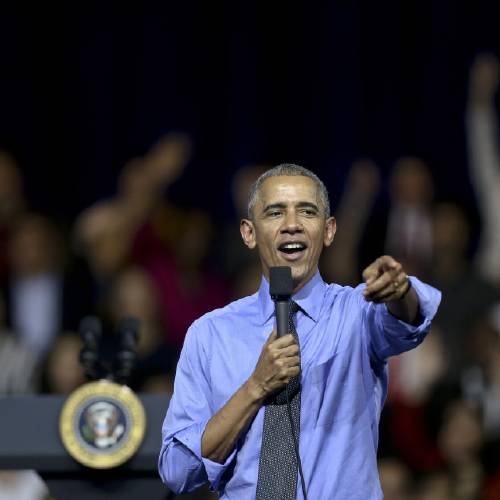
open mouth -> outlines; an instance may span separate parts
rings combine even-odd
[[[288,242],[280,245],[278,248],[279,251],[286,260],[295,260],[301,257],[305,251],[308,246],[301,242]]]

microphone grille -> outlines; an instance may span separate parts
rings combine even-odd
[[[97,337],[100,337],[102,333],[102,325],[100,319],[95,316],[86,316],[80,321],[79,328],[80,335],[85,336],[89,332],[90,332]]]
[[[287,266],[277,266],[270,268],[270,293],[271,297],[276,298],[288,298],[292,295],[293,287],[293,283],[291,271],[291,268]]]

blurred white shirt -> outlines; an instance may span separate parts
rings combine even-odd
[[[39,358],[47,352],[60,328],[62,316],[61,305],[61,285],[60,278],[55,274],[43,274],[38,276],[16,280],[12,285],[12,325],[15,332],[23,343]]]
[[[33,471],[27,470],[25,471],[0,471],[0,500],[41,500],[46,499],[49,493],[45,484],[39,476]]]

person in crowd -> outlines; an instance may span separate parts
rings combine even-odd
[[[5,320],[5,304],[2,296],[0,296],[0,395],[11,395],[31,393],[37,389],[37,359],[29,348],[25,346],[15,334],[7,328]]]
[[[8,330],[5,323],[5,306],[2,295],[0,297],[0,397],[31,394],[38,390],[38,361],[29,348],[23,345],[13,332]],[[0,470],[0,500],[22,499],[31,500],[43,500],[49,497],[47,488],[39,476],[32,470]]]
[[[8,241],[12,227],[18,217],[26,211],[27,205],[23,191],[21,172],[13,156],[8,152],[4,150],[0,150],[0,241]],[[8,262],[7,245],[2,244],[0,247],[0,284],[4,283],[8,272]]]
[[[75,251],[86,259],[91,273],[97,284],[105,289],[111,279],[130,262],[130,254],[133,236],[133,230],[119,204],[111,200],[96,203],[82,212],[75,223],[74,236]]]
[[[483,277],[498,286],[500,285],[500,216],[500,161],[498,116],[495,110],[495,96],[498,90],[500,75],[500,67],[498,59],[493,54],[478,54],[471,68],[469,82],[469,91],[466,116],[466,133],[469,156],[469,169],[472,182],[476,195],[476,200],[482,220],[481,234],[478,251],[476,255],[476,263]]]
[[[384,495],[384,500],[410,500],[411,480],[411,474],[405,464],[396,458],[386,458],[381,460],[380,459],[378,465],[382,491]]]
[[[376,201],[361,242],[360,259],[362,267],[372,260],[374,254],[386,253],[392,255],[403,263],[409,272],[428,277],[429,267],[431,263],[433,246],[432,213],[434,194],[434,180],[427,164],[420,158],[413,156],[402,156],[396,160],[389,177],[388,200],[384,198]]]
[[[490,314],[480,317],[472,329],[467,343],[465,347],[468,353],[467,362],[463,368],[460,380],[465,399],[481,413],[484,429],[485,439],[500,444],[500,330]],[[500,466],[500,456],[497,461]]]
[[[441,328],[441,336],[448,359],[448,367],[445,375],[449,383],[458,381],[462,370],[466,364],[470,332],[477,318],[484,315],[500,297],[500,293],[486,280],[481,276],[470,262],[470,222],[463,208],[455,202],[440,202],[435,205],[433,213],[433,257],[430,273],[430,281],[443,292],[443,300],[436,318]]]
[[[116,199],[132,224],[139,233],[138,238],[147,237],[149,230],[167,250],[172,248],[183,223],[183,210],[168,199],[168,191],[171,186],[184,172],[190,160],[192,153],[192,142],[187,134],[179,133],[170,133],[164,135],[144,156],[131,159],[123,168],[119,175]]]
[[[360,247],[363,234],[378,193],[380,184],[380,175],[377,166],[370,160],[365,159],[356,161],[351,167],[347,178],[345,187],[336,212],[336,217],[339,229],[336,234],[335,244],[324,250],[320,264],[320,268],[325,276],[325,280],[347,285],[354,285],[358,282],[361,270],[360,265]]]
[[[415,487],[413,489],[414,491],[413,500],[455,500],[456,498],[453,492],[453,484],[449,472],[445,469],[441,469],[424,474],[419,478]]]
[[[385,248],[388,253],[400,259],[410,271],[422,274],[426,272],[432,257],[433,242],[432,221],[432,203],[434,191],[433,180],[428,167],[421,159],[414,157],[402,157],[397,161],[391,174],[390,187],[391,208],[388,215]]]
[[[178,355],[177,351],[169,349],[166,340],[168,336],[164,333],[159,308],[159,294],[150,276],[144,271],[139,268],[130,267],[121,272],[115,280],[111,288],[109,302],[109,312],[111,323],[116,329],[119,323],[123,318],[132,317],[139,320],[139,332],[137,347],[137,364],[128,384],[136,391],[173,393],[173,374]]]
[[[240,298],[256,291],[260,284],[260,264],[257,256],[253,253],[247,252],[241,243],[241,239],[238,228],[240,219],[246,216],[248,191],[253,183],[263,172],[269,168],[261,164],[249,164],[238,168],[231,180],[230,191],[234,214],[222,230],[222,234],[218,245],[219,265],[224,272],[225,277],[234,283],[233,298]]]
[[[180,350],[188,327],[197,317],[214,308],[222,306],[229,299],[231,292],[228,283],[215,268],[211,266],[209,257],[214,235],[214,226],[209,214],[199,209],[194,208],[185,211],[182,228],[171,253],[167,253],[161,245],[151,246],[148,251],[136,256],[136,263],[149,273],[159,292],[160,310],[163,325],[168,335],[167,340],[171,348]]]
[[[32,470],[27,470],[23,471],[0,471],[0,500],[51,500],[47,487],[38,474]]]
[[[483,432],[480,418],[477,412],[462,400],[449,401],[445,409],[440,428],[437,436],[438,446],[448,468],[452,482],[452,488],[453,498],[459,500],[472,500],[478,498],[480,494],[485,474],[484,468],[481,458],[481,450],[484,440]]]
[[[56,339],[56,340],[45,363],[43,376],[43,392],[54,394],[68,395],[80,386],[86,382],[84,371],[83,367],[80,362],[80,353],[83,347],[83,343],[79,335],[74,332],[65,332]]]
[[[73,249],[75,256],[75,269],[85,287],[85,297],[88,303],[88,313],[102,314],[105,304],[105,300],[114,278],[131,263],[132,244],[135,230],[131,220],[121,208],[120,204],[113,200],[99,202],[84,210],[77,219],[73,228]]]
[[[38,214],[26,214],[14,224],[8,244],[9,274],[5,289],[7,322],[23,344],[29,348],[37,359],[43,359],[57,335],[61,331],[64,312],[64,294],[62,241],[60,235],[50,219]]]

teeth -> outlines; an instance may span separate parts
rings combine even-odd
[[[283,249],[287,249],[291,250],[296,249],[302,249],[304,246],[302,244],[298,243],[289,243],[291,244],[286,244],[282,246]]]

